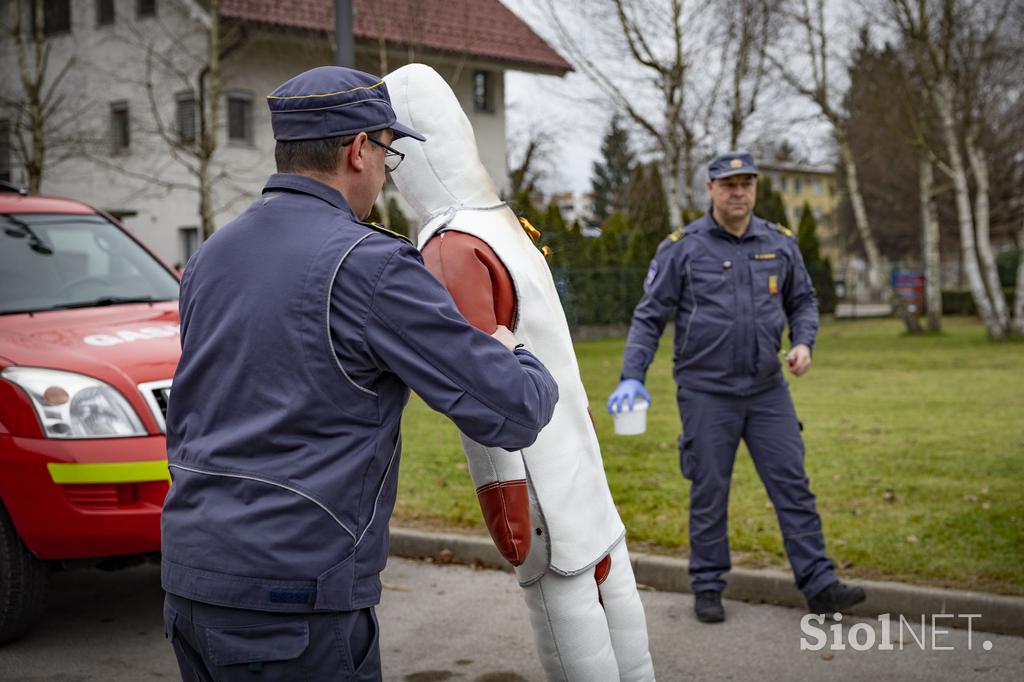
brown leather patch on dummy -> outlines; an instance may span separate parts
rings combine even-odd
[[[610,555],[606,555],[601,561],[599,561],[595,567],[595,579],[598,585],[601,585],[607,578],[610,573],[611,567],[611,559]]]
[[[513,328],[516,301],[513,283],[503,263],[486,243],[475,236],[452,230],[439,233],[429,240],[422,250],[425,266],[448,290],[462,316],[475,327],[491,335],[498,324]]]
[[[525,560],[530,548],[532,529],[530,518],[527,484],[525,478],[507,481],[497,481],[480,487],[476,491],[486,525],[494,543],[505,559],[515,566],[521,565]]]

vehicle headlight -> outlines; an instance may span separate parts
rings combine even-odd
[[[47,437],[65,439],[127,437],[147,435],[141,421],[127,400],[113,387],[97,379],[79,374],[49,369],[18,367],[9,367],[0,372],[0,376],[24,389],[29,396]]]

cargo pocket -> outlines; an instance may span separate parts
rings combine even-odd
[[[692,481],[695,471],[695,460],[693,450],[693,437],[686,437],[684,434],[678,437],[678,442],[680,462],[680,469],[684,478]]]
[[[219,680],[259,680],[267,682],[301,679],[304,675],[297,667],[296,659],[304,653],[309,645],[309,627],[307,621],[294,619],[264,624],[241,626],[208,626],[204,628],[209,661],[216,667],[215,677]]]
[[[339,621],[338,634],[349,667],[350,679],[354,682],[375,682],[380,679],[381,669],[379,646],[379,629],[375,611],[372,607],[350,613],[352,620],[348,622]]]

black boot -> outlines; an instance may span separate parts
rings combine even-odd
[[[844,611],[854,605],[864,601],[867,596],[861,587],[851,587],[835,582],[808,599],[808,611],[815,614],[830,614]]]
[[[720,591],[708,590],[695,593],[695,601],[694,606],[696,615],[699,621],[706,623],[722,622],[725,618],[725,613],[721,601],[721,595]]]

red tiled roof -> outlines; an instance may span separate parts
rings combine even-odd
[[[550,73],[564,74],[572,67],[527,25],[497,0],[354,0],[354,35],[357,40],[383,40],[392,45],[410,46],[451,53],[464,53]],[[310,30],[334,31],[334,0],[222,0],[221,13],[224,17]]]

